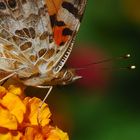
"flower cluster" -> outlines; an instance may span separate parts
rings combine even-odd
[[[24,98],[21,88],[10,85],[8,89],[3,88],[5,87],[0,87],[0,140],[67,140],[69,139],[67,133],[65,133],[61,130],[55,126],[51,126],[51,118],[50,120],[51,113],[47,104],[43,104],[40,111],[39,112],[39,123],[38,120],[38,108],[42,101],[40,99],[33,97],[34,98],[26,97]]]

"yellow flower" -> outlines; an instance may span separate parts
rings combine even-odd
[[[0,140],[69,140],[67,133],[64,132],[55,126],[50,125],[51,118],[50,120],[51,113],[47,104],[45,102],[42,106],[39,115],[39,122],[38,119],[38,108],[42,101],[39,99],[35,97],[31,98],[29,97],[25,97],[24,99],[24,95],[21,89],[21,88],[10,85],[8,89],[4,89],[6,88],[0,86]]]

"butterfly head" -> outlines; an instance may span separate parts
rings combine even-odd
[[[58,78],[61,77],[59,83],[58,84],[62,85],[66,85],[72,83],[77,80],[82,78],[82,77],[77,75],[75,71],[75,69],[70,68],[68,69],[62,69],[58,74]]]

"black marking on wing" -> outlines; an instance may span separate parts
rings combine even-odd
[[[17,4],[16,0],[8,0],[7,2],[9,7],[12,9],[16,8]]]
[[[51,25],[52,27],[57,26],[65,26],[65,23],[62,21],[57,21],[56,15],[51,15],[53,16],[50,16]]]
[[[64,28],[62,33],[65,37],[67,35],[72,35],[73,31],[72,30],[68,28]]]
[[[62,4],[62,7],[66,9],[76,17],[78,16],[78,9],[74,7],[74,5],[72,3],[64,1]]]
[[[6,8],[6,6],[4,2],[0,2],[0,10],[5,10]]]

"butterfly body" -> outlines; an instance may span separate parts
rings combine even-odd
[[[26,85],[30,86],[66,84],[73,81],[77,79],[74,70],[70,69],[65,69],[63,68],[72,50],[76,34],[79,28],[81,19],[86,5],[86,0],[23,0],[0,0],[0,70],[15,77],[19,80]]]
[[[49,86],[64,85],[70,84],[71,83],[75,81],[76,80],[81,78],[81,76],[78,76],[75,74],[75,70],[73,69],[62,69],[61,71],[55,74],[51,72],[46,76],[47,75],[35,75],[29,78],[25,78],[19,79],[24,85],[31,86],[36,86],[34,87],[41,86],[47,86],[45,85]]]

